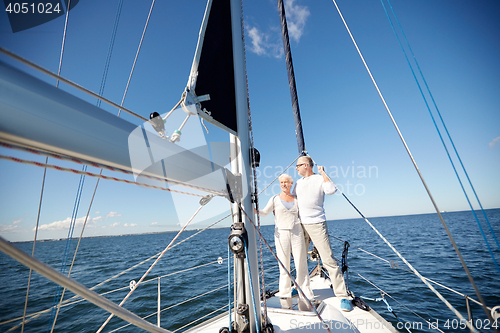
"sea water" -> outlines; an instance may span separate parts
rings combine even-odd
[[[328,225],[334,256],[340,259],[345,241],[349,242],[348,267],[348,287],[355,295],[372,299],[386,299],[377,301],[366,300],[367,304],[389,321],[401,332],[436,332],[435,327],[447,332],[469,332],[454,314],[408,267],[363,219],[329,221]],[[161,326],[169,330],[185,330],[184,326],[203,316],[205,320],[220,313],[216,311],[228,304],[227,275],[227,259],[218,264],[218,258],[226,259],[229,228],[207,230],[167,252],[144,281],[123,306],[155,324],[158,298],[158,277],[160,277],[161,305]],[[455,292],[477,299],[475,292],[436,213],[419,215],[371,218],[370,221],[407,261],[425,277],[451,289],[432,284],[467,320],[466,298]],[[145,260],[162,251],[176,233],[154,234],[88,238],[82,240],[71,276],[89,288],[118,275],[103,285],[96,287],[95,291],[118,303],[127,295],[131,281],[138,281],[155,259]],[[475,220],[472,212],[449,212],[443,216],[481,294],[489,307],[500,305],[500,276]],[[20,320],[8,321],[23,316],[29,270],[0,252],[0,333],[20,325]],[[54,332],[95,332],[110,314],[85,301],[75,298],[59,312]],[[51,308],[58,286],[33,272],[28,299],[26,332],[48,332],[54,314],[49,311],[32,318],[31,314]],[[60,271],[66,240],[37,242],[35,256]],[[278,265],[263,244],[266,290],[277,290]],[[493,332],[491,325],[479,304],[471,303],[473,321],[482,332]],[[482,214],[478,211],[479,222],[491,247],[495,260],[500,264],[500,251]],[[485,211],[498,240],[500,234],[500,208]],[[110,332],[127,324],[115,316],[103,331]],[[274,226],[262,226],[263,235],[273,248]],[[20,248],[31,255],[33,243],[15,243]],[[136,332],[141,330],[129,325],[119,332]],[[180,241],[192,235],[197,231],[186,231],[180,236]],[[71,251],[65,268],[67,273],[73,255]],[[67,290],[63,300],[70,299],[75,295]],[[175,273],[192,267],[199,267],[182,273]],[[309,262],[309,268],[313,268],[317,262]],[[74,251],[77,240],[71,244]],[[388,303],[394,312],[388,311]],[[21,331],[20,326],[13,331]]]

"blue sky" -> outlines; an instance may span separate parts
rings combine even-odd
[[[332,179],[367,217],[426,213],[434,211],[432,205],[348,35],[332,1],[286,0],[291,42],[306,148],[318,164],[324,165]],[[396,1],[392,4],[484,208],[500,208],[500,41],[500,4],[495,0],[468,1],[462,0]],[[340,0],[338,4],[395,118],[440,209],[447,211],[468,209],[468,205],[402,52],[380,2],[363,0]],[[244,2],[246,57],[255,145],[263,157],[258,172],[259,189],[263,189],[280,172],[298,156],[276,2],[269,0],[253,0]],[[124,106],[145,117],[152,111],[167,112],[177,103],[187,82],[206,2],[200,1],[159,1],[155,5]],[[84,236],[165,231],[179,229],[178,223],[197,208],[175,199],[170,193],[109,181],[100,181]],[[70,13],[62,71],[63,76],[95,92],[99,89],[119,1],[88,1],[81,1]],[[1,160],[0,235],[13,241],[33,239],[42,179],[43,169]],[[106,98],[120,103],[150,7],[150,2],[124,0],[104,94]],[[22,32],[12,33],[6,13],[0,14],[0,45],[52,71],[57,72],[65,17]],[[41,213],[39,239],[66,237],[80,176],[48,169]],[[340,195],[326,198],[325,206],[329,220],[359,217]],[[79,235],[82,221],[88,209],[96,179],[86,178],[74,235]],[[211,222],[226,212],[228,204],[221,202],[206,214]],[[41,161],[45,158],[2,148],[1,154]],[[273,185],[260,196],[261,205],[279,191],[279,185]],[[227,138],[209,125],[209,142]],[[92,103],[93,99],[64,85],[60,87]],[[51,83],[55,81],[20,65],[15,65]],[[122,117],[138,125],[139,121],[122,113]],[[80,169],[78,164],[52,163]],[[116,113],[112,108],[102,104],[103,110]],[[202,217],[194,228],[206,225]],[[297,180],[294,168],[288,171]],[[272,224],[271,216],[262,220]],[[0,54],[2,61],[13,62]]]

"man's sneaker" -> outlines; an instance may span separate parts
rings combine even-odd
[[[352,307],[350,301],[347,299],[341,299],[341,304],[340,306],[342,311],[346,311],[347,312],[352,310]]]

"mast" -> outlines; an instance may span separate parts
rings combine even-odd
[[[299,155],[301,156],[305,156],[307,152],[305,149],[305,143],[302,129],[302,125],[299,106],[294,73],[293,65],[288,32],[286,20],[285,10],[283,0],[278,0],[278,6],[279,12],[282,31],[283,42],[285,53],[287,70],[293,111],[295,124],[295,130],[298,147]]]
[[[246,213],[252,218],[254,217],[254,210],[251,197],[251,170],[250,147],[249,125],[248,118],[248,96],[246,80],[246,74],[243,35],[242,25],[243,20],[240,0],[231,0],[231,16],[233,51],[236,104],[236,113],[238,133],[236,140],[239,146],[238,156],[237,160],[239,164],[239,173],[241,173],[242,197],[240,204]],[[250,272],[252,280],[246,278],[245,291],[245,301],[248,306],[249,310],[250,332],[257,332],[256,326],[262,327],[261,316],[259,277],[257,254],[257,250],[256,233],[251,221],[248,221],[244,213],[239,212],[239,206],[234,211],[237,219],[241,218],[245,226],[247,238],[248,258],[245,263],[245,277],[250,277]],[[234,174],[238,170],[232,170]]]

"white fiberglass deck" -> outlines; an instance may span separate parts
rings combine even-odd
[[[330,286],[330,281],[322,277],[318,274],[311,277],[311,286],[316,297],[315,302],[318,303],[317,309],[325,324],[329,327],[331,332],[357,332],[361,333],[390,332],[398,332],[393,326],[373,310],[367,311],[354,307],[352,311],[346,312],[340,310],[340,299],[336,298]],[[326,332],[327,330],[323,328],[317,316],[311,311],[301,311],[297,310],[297,296],[293,300],[294,304],[291,310],[281,308],[280,299],[273,297],[267,300],[267,310],[269,319],[273,325],[275,333],[284,332],[291,332],[295,333],[306,332],[312,333],[317,332]],[[220,328],[228,326],[228,316],[227,313],[217,317],[190,330],[188,332],[192,333],[197,332],[211,332],[218,333]]]

